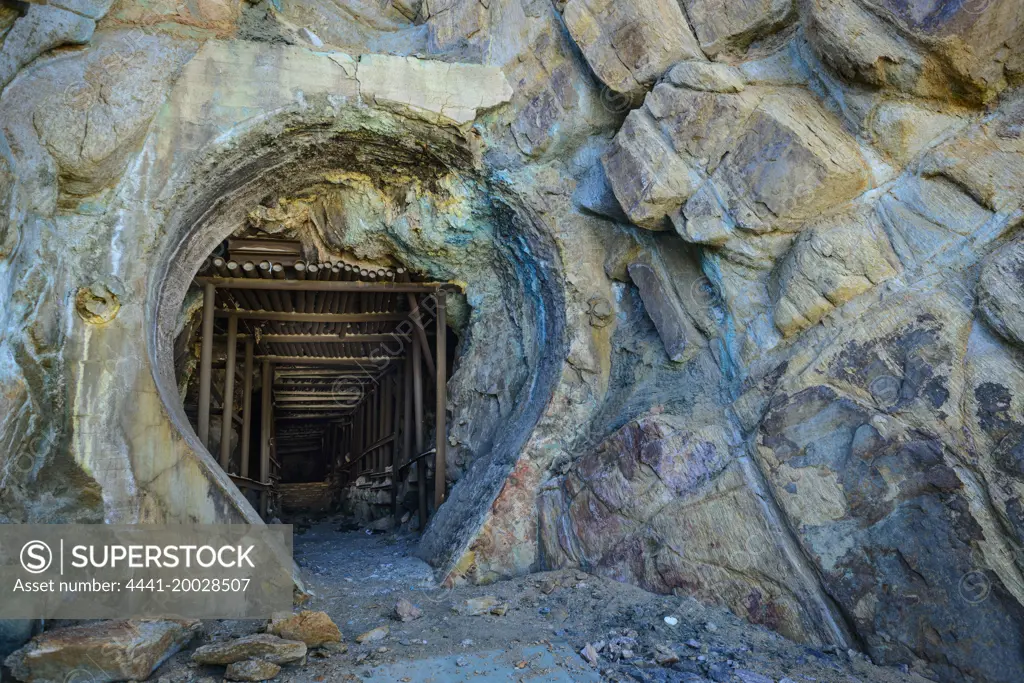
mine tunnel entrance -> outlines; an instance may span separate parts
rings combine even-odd
[[[423,279],[397,263],[367,263],[356,260],[307,258],[316,249],[294,239],[230,238],[219,245],[201,267],[186,298],[176,349],[175,366],[185,411],[201,441],[265,521],[311,519],[342,511],[358,523],[382,529],[404,523],[420,530],[445,498],[445,473],[447,381],[454,363],[457,339],[446,323],[446,308],[453,286]]]

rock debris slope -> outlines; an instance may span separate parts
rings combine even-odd
[[[399,257],[430,276],[467,282],[449,420],[449,496],[422,540],[421,551],[447,583],[484,582],[540,569],[576,567],[660,592],[689,594],[806,643],[862,649],[878,664],[905,664],[934,680],[1008,683],[1024,679],[1024,326],[1021,320],[1024,184],[1024,6],[1016,0],[621,0],[401,0],[392,3],[86,0],[0,9],[0,522],[257,521],[254,512],[198,443],[176,397],[171,348],[188,282],[207,253],[259,206],[306,206],[317,217],[321,248]]]

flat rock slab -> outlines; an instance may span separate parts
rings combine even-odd
[[[306,644],[300,641],[285,640],[271,634],[255,634],[233,640],[205,645],[197,649],[192,656],[193,661],[201,664],[214,665],[226,665],[249,659],[258,659],[278,664],[282,664],[301,660],[306,656],[307,650]]]
[[[96,683],[131,680],[145,680],[166,659],[177,652],[191,640],[199,628],[199,621],[177,620],[119,620],[58,629],[41,634],[6,659],[5,663],[17,679],[26,683],[44,683],[50,681],[64,681],[70,672],[77,672],[81,679]]]
[[[379,106],[395,110],[403,114],[414,114],[432,123],[448,123],[463,124],[473,121],[479,112],[509,102],[514,92],[500,68],[475,64],[452,63],[406,57],[373,54],[360,56],[356,72],[361,96]]]
[[[277,664],[271,662],[255,659],[250,659],[228,665],[225,672],[225,679],[231,681],[264,681],[272,679],[280,673],[281,667]]]

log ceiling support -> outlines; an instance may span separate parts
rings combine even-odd
[[[317,458],[319,471],[336,484],[370,489],[372,499],[398,523],[404,488],[414,489],[421,531],[426,525],[432,495],[434,510],[445,501],[447,438],[447,282],[412,282],[404,269],[368,270],[352,264],[306,263],[293,254],[283,263],[259,259],[259,249],[245,255],[255,260],[239,262],[215,256],[206,272],[195,279],[203,293],[200,348],[197,433],[207,449],[211,446],[210,419],[214,396],[222,391],[219,463],[238,485],[259,492],[259,513],[265,518],[279,512],[278,482],[309,466],[294,459]],[[428,377],[434,379],[435,447],[426,452]],[[261,372],[261,405],[253,406],[254,373]],[[217,367],[225,370],[224,384],[211,385],[215,354]],[[232,428],[240,428],[238,463],[233,463]],[[427,457],[435,456],[433,485],[429,482]],[[241,402],[235,402],[236,374],[241,376]],[[244,368],[239,368],[239,343],[244,345]],[[377,496],[385,488],[389,496]]]

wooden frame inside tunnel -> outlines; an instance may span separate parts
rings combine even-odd
[[[399,519],[398,489],[415,485],[421,529],[425,526],[428,504],[427,460],[434,459],[433,510],[445,499],[447,376],[446,282],[415,282],[404,268],[369,269],[350,263],[308,263],[292,256],[272,240],[231,240],[228,258],[213,257],[204,264],[194,282],[202,289],[198,402],[195,422],[200,440],[212,452],[211,415],[220,410],[218,462],[239,488],[258,492],[260,515],[280,509],[283,465],[293,458],[317,458],[325,464],[325,485],[337,490],[354,487],[388,491],[392,516]],[[424,439],[427,396],[423,368],[434,381],[435,446],[427,451]],[[224,361],[214,364],[214,344],[225,347]],[[224,370],[224,381],[214,386],[214,368]],[[233,426],[239,429],[238,444],[232,443]],[[433,321],[433,349],[428,331]]]

